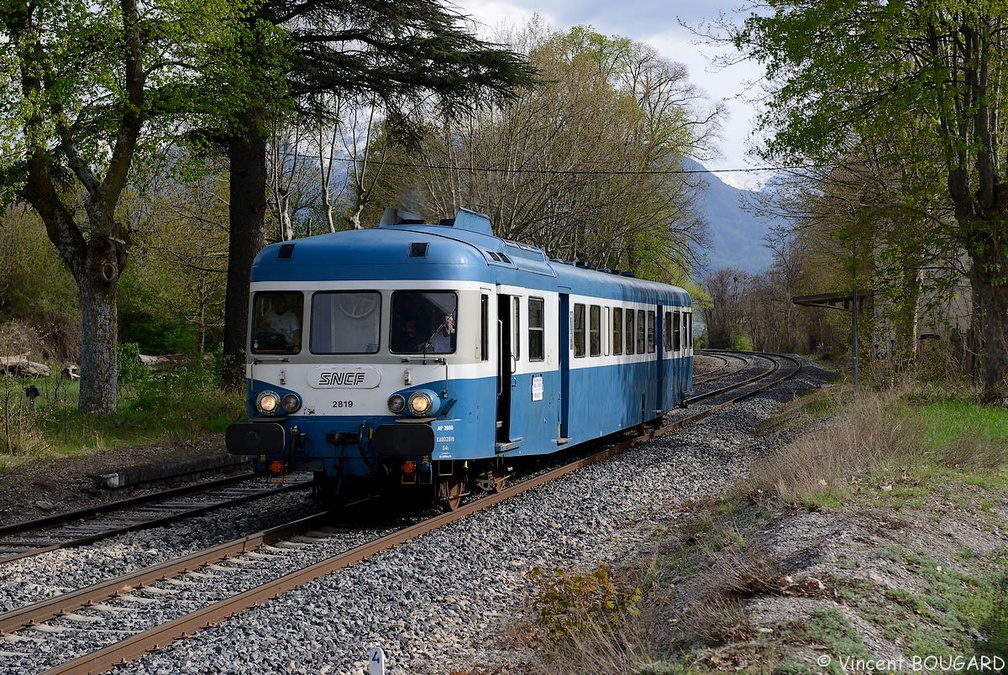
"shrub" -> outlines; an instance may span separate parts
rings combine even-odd
[[[138,344],[134,342],[123,342],[118,345],[117,358],[117,372],[119,384],[133,384],[145,381],[150,378],[150,370],[140,359],[141,350]]]
[[[615,582],[607,566],[603,564],[593,571],[586,573],[569,573],[563,570],[548,573],[537,567],[525,576],[536,585],[537,589],[530,603],[546,631],[556,641],[582,631],[590,624],[615,625],[627,616],[637,614],[636,604],[641,600],[641,588],[621,589]]]

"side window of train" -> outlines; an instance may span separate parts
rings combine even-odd
[[[673,313],[673,347],[674,351],[680,351],[682,347],[681,334],[681,314],[678,310]]]
[[[686,346],[688,349],[692,349],[693,343],[693,328],[692,313],[686,313],[687,344]]]
[[[601,309],[599,305],[591,305],[589,312],[589,348],[590,356],[599,356],[601,353]]]
[[[672,350],[672,323],[673,313],[667,309],[664,314],[664,328],[663,333],[664,349],[667,353]]]
[[[480,315],[480,361],[489,361],[489,296],[486,294],[481,294]]]
[[[612,353],[615,355],[621,355],[623,352],[622,346],[623,326],[623,312],[622,308],[613,308],[612,312]]]
[[[646,337],[645,332],[646,328],[645,319],[645,310],[641,309],[637,311],[637,345],[636,350],[639,355],[645,353],[646,347]]]
[[[631,309],[626,309],[626,354],[630,355],[634,354],[635,336],[635,312]]]
[[[521,297],[512,297],[513,314],[512,321],[512,343],[511,347],[513,356],[516,361],[520,358],[521,334],[520,311],[521,301]]]
[[[577,303],[574,306],[573,332],[574,352],[575,357],[585,357],[585,305]]]
[[[543,298],[530,297],[528,300],[528,349],[530,361],[544,361],[545,347],[545,338],[544,321],[545,315]]]
[[[656,314],[654,310],[649,310],[647,316],[647,348],[649,353],[654,353],[656,350]]]

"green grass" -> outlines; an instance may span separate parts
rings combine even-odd
[[[923,432],[922,441],[930,448],[940,450],[948,449],[964,439],[970,438],[975,434],[993,441],[1008,444],[1008,410],[986,406],[963,400],[950,400],[942,402],[927,404],[915,409],[915,413],[920,421]]]
[[[81,455],[105,449],[162,441],[195,441],[223,431],[228,424],[244,417],[244,393],[223,393],[215,386],[210,370],[197,369],[155,375],[141,381],[120,385],[116,412],[106,415],[81,415],[77,410],[78,383],[65,383],[54,377],[27,382],[5,378],[0,391],[0,472],[21,461],[35,457]],[[22,390],[33,383],[41,392],[34,413],[29,410]]]

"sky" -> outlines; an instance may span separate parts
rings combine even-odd
[[[727,50],[700,43],[680,22],[693,26],[715,19],[721,13],[734,18],[740,0],[625,0],[621,2],[610,0],[453,0],[461,12],[472,17],[489,32],[501,26],[520,26],[537,14],[544,23],[559,31],[579,25],[589,25],[603,35],[622,36],[651,45],[662,55],[687,67],[689,81],[707,94],[712,101],[722,101],[730,114],[722,123],[721,158],[697,158],[710,170],[759,168],[764,165],[757,160],[747,156],[748,143],[753,131],[753,110],[744,98],[753,92],[752,83],[760,81],[762,70],[757,63],[745,62],[725,67],[715,66],[713,59]],[[769,176],[766,172],[722,172],[717,174],[725,182],[738,187],[755,188]]]

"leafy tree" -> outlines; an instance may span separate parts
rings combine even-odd
[[[687,82],[684,67],[661,58],[653,49],[625,38],[603,36],[583,26],[563,33],[549,32],[534,22],[506,38],[520,51],[527,52],[545,82],[501,106],[487,106],[455,120],[432,120],[417,153],[400,158],[401,171],[387,170],[387,188],[393,200],[432,218],[454,213],[461,206],[482,210],[491,218],[498,236],[538,244],[552,256],[581,261],[600,267],[632,269],[650,277],[670,277],[691,266],[690,246],[703,242],[703,226],[690,211],[692,190],[676,172],[685,154],[704,150],[716,129],[718,109],[701,111],[699,93]]]
[[[48,239],[45,228],[37,214],[25,205],[9,206],[0,217],[0,291],[0,324],[9,320],[27,323],[46,338],[45,343],[55,345],[58,358],[74,360],[78,358],[80,322],[75,283]]]
[[[410,114],[418,100],[434,96],[449,114],[464,110],[488,95],[512,96],[516,88],[532,82],[533,72],[517,54],[479,40],[462,28],[459,15],[432,0],[358,0],[351,2],[331,0],[266,0],[245,8],[241,30],[236,32],[235,71],[228,98],[242,103],[216,136],[226,148],[230,162],[230,238],[224,338],[224,382],[236,387],[242,383],[251,261],[264,243],[264,219],[266,211],[266,140],[270,122],[290,110],[310,118],[330,112],[326,106],[317,107],[324,94],[337,92],[350,98],[372,97],[395,129],[408,130],[417,124]]]
[[[134,0],[58,0],[10,0],[0,10],[0,61],[3,65],[0,98],[3,156],[0,179],[9,196],[28,201],[44,221],[49,238],[77,283],[82,317],[80,411],[104,414],[116,406],[117,285],[128,259],[131,235],[117,210],[134,160],[140,148],[146,121],[186,108],[185,90],[193,78],[193,68],[212,67],[208,44],[215,44],[228,20],[229,3],[219,0],[198,0],[150,5]]]
[[[986,400],[1008,404],[1008,167],[1008,151],[1000,126],[1008,80],[1005,76],[1008,4],[1002,0],[981,0],[965,3],[948,0],[877,3],[868,1],[812,3],[784,0],[770,3],[764,12],[756,11],[732,35],[740,51],[765,63],[772,93],[760,123],[772,132],[763,153],[767,158],[828,164],[844,158],[852,146],[878,148],[887,155],[886,165],[905,167],[899,185],[907,190],[909,203],[928,191],[936,174],[941,176],[951,219],[936,217],[904,226],[903,235],[920,243],[947,241],[962,250],[969,259],[969,275],[976,311],[972,329],[981,337],[980,376]]]
[[[119,307],[122,320],[120,339],[138,342],[144,354],[184,353],[201,354],[216,350],[222,334],[228,234],[227,173],[221,156],[207,160],[173,153],[171,160],[158,166],[144,178],[143,194],[130,194],[128,207],[134,223],[133,260],[123,277]]]

